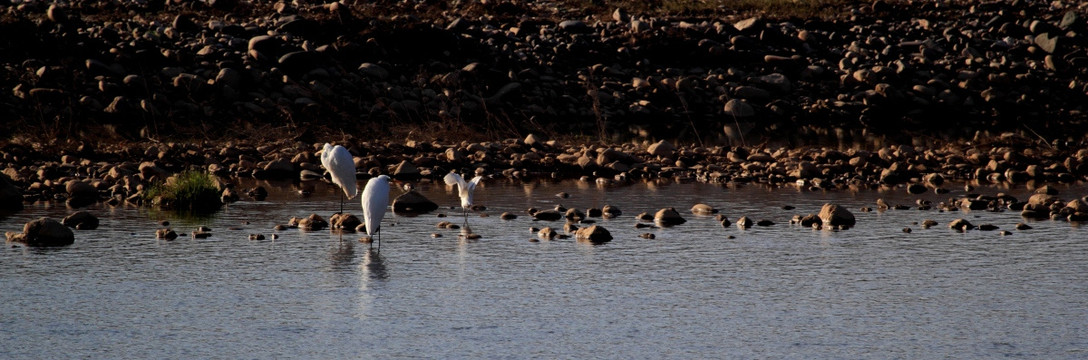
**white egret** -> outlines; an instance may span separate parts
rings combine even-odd
[[[356,170],[353,157],[347,149],[339,145],[334,146],[328,143],[325,143],[321,155],[321,163],[330,174],[334,184],[338,185],[342,190],[340,213],[343,213],[344,196],[352,200],[358,193],[356,181]]]
[[[390,183],[390,178],[385,175],[380,175],[369,180],[363,190],[361,202],[363,210],[363,219],[366,230],[368,236],[378,235],[378,248],[380,252],[380,223],[385,213],[389,203]]]
[[[473,206],[473,194],[476,187],[484,178],[481,176],[476,176],[470,181],[466,182],[462,176],[456,173],[452,172],[444,176],[444,180],[447,185],[457,185],[462,208],[466,226],[467,226],[467,210]]]

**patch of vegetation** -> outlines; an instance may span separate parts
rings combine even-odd
[[[209,174],[198,171],[185,171],[169,178],[165,182],[154,185],[147,190],[144,195],[144,201],[160,208],[196,212],[194,213],[211,212],[217,210],[223,205],[220,199],[220,194],[215,181]]]

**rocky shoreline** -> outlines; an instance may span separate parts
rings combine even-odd
[[[948,193],[946,182],[1009,183],[1044,188],[1046,184],[1082,182],[1088,179],[1088,149],[1057,149],[1008,133],[987,143],[969,145],[957,143],[934,149],[922,149],[904,145],[883,147],[872,150],[804,147],[788,148],[676,145],[664,140],[653,143],[628,143],[609,146],[594,144],[571,144],[530,135],[525,138],[491,142],[440,143],[436,141],[370,142],[347,140],[338,142],[352,154],[359,181],[384,173],[407,182],[423,180],[440,181],[449,171],[520,181],[539,179],[577,179],[615,186],[657,179],[719,183],[757,183],[780,187],[798,187],[815,191],[846,191],[887,186],[902,187],[909,193]],[[24,202],[59,201],[75,209],[102,201],[115,205],[125,202],[143,204],[143,192],[154,184],[185,170],[197,170],[221,177],[220,190],[225,201],[245,196],[260,196],[260,190],[233,189],[229,179],[246,178],[312,181],[327,177],[319,161],[322,144],[283,140],[269,143],[131,143],[123,145],[84,144],[66,149],[52,150],[12,143],[0,147],[0,208],[18,211]],[[1079,205],[1051,207],[1059,198],[1040,199],[1036,207],[1024,208],[1027,202],[1000,197],[977,196],[966,201],[959,199],[941,205],[953,209],[963,205],[973,209],[1015,209],[1032,218],[1047,218],[1060,214],[1063,219],[1081,211]]]
[[[910,143],[915,139],[963,140],[982,133],[1019,132],[1052,144],[1083,146],[1088,123],[1084,108],[1088,101],[1087,5],[1075,2],[999,1],[903,1],[845,2],[833,18],[776,18],[768,14],[741,13],[724,7],[705,13],[664,15],[633,13],[619,6],[606,15],[568,7],[569,2],[485,2],[445,3],[373,2],[358,4],[218,1],[118,2],[75,1],[66,6],[41,2],[0,2],[0,85],[7,90],[0,93],[1,132],[43,139],[103,139],[250,138],[272,133],[378,133],[383,139],[423,133],[444,140],[573,135],[610,141],[671,139],[703,144],[749,145],[769,141],[797,145],[881,138],[893,143]]]

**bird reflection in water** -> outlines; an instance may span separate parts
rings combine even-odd
[[[346,270],[351,268],[355,258],[355,251],[352,242],[348,241],[340,241],[336,247],[331,247],[330,249],[329,258],[333,269],[338,270]]]
[[[364,255],[361,268],[364,278],[371,279],[384,280],[388,278],[387,270],[382,257],[379,252],[369,248]]]

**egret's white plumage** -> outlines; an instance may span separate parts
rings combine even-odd
[[[380,223],[385,213],[389,202],[390,184],[390,178],[385,175],[380,175],[369,180],[363,190],[361,202],[363,210],[363,219],[368,237],[379,233],[379,250],[380,248]]]
[[[444,180],[447,185],[457,185],[458,189],[458,195],[461,201],[461,205],[464,211],[466,224],[467,224],[467,210],[473,206],[473,194],[476,187],[484,178],[481,176],[476,176],[470,181],[466,182],[462,176],[456,173],[451,172],[444,177]]]
[[[347,149],[339,145],[334,146],[326,142],[323,148],[321,156],[321,163],[330,174],[333,182],[341,188],[348,199],[354,198],[358,192],[356,178],[356,170],[353,157]]]

